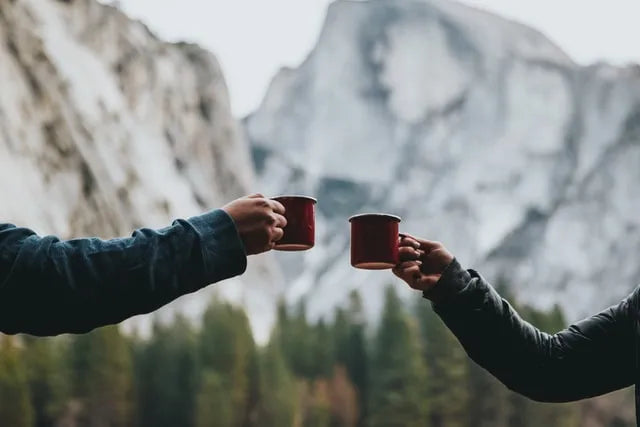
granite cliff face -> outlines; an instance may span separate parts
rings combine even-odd
[[[257,188],[269,194],[300,192],[318,196],[318,246],[305,254],[278,254],[286,278],[282,278],[272,255],[251,258],[248,274],[182,299],[160,313],[166,316],[178,309],[197,316],[213,291],[246,306],[259,339],[265,338],[272,321],[274,303],[283,290],[290,301],[305,297],[310,315],[321,316],[345,301],[350,289],[360,289],[372,317],[380,310],[383,286],[395,281],[390,273],[356,271],[349,266],[347,217],[363,211],[388,211],[403,216],[402,230],[444,241],[466,265],[475,267],[493,281],[506,280],[520,296],[541,307],[561,301],[572,320],[620,299],[639,281],[640,212],[640,71],[638,67],[578,66],[540,33],[519,24],[448,1],[378,0],[363,2],[340,0],[331,5],[316,48],[299,68],[282,70],[273,82],[260,108],[244,121],[244,133],[231,115],[226,85],[215,57],[193,45],[164,43],[116,9],[90,0],[16,0],[0,2],[0,103],[0,219],[27,226],[43,234],[53,233],[63,237],[128,235],[136,226],[161,227],[175,218],[197,214]],[[149,322],[146,316],[131,323]]]
[[[640,67],[617,68],[602,64],[586,67],[579,66],[540,33],[528,27],[446,0],[373,0],[365,2],[338,0],[331,5],[316,47],[299,68],[282,70],[274,79],[261,107],[244,121],[260,180],[272,193],[309,193],[319,197],[319,245],[298,269],[288,270],[290,300],[306,296],[310,313],[321,316],[333,305],[343,303],[351,288],[361,289],[372,316],[381,308],[383,286],[394,281],[390,273],[356,271],[349,267],[347,217],[362,211],[386,211],[403,216],[403,230],[445,242],[466,266],[475,267],[493,281],[505,281],[523,298],[543,308],[560,301],[572,320],[598,310],[628,294],[640,280],[640,193]]]
[[[19,0],[0,2],[0,178],[0,219],[30,227],[43,234],[55,234],[64,238],[95,235],[107,238],[128,235],[136,227],[163,227],[173,219],[198,214],[252,191],[254,179],[248,146],[231,114],[225,81],[215,57],[196,46],[185,44],[170,44],[160,41],[141,24],[129,19],[117,9],[92,1]],[[177,309],[196,315],[202,309],[214,289],[247,307],[258,335],[266,336],[281,281],[278,269],[268,255],[251,259],[248,275],[181,299],[162,312],[166,315]],[[145,323],[148,318],[139,318],[133,321]]]

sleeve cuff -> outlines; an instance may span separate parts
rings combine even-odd
[[[200,237],[206,283],[213,283],[239,275],[245,272],[247,265],[247,258],[244,246],[233,220],[224,210],[219,209],[197,216],[188,219],[189,224],[194,228]]]
[[[464,269],[460,264],[457,259],[454,259],[446,268],[441,277],[434,287],[432,289],[423,292],[423,297],[432,301],[435,306],[443,305],[449,302],[467,286],[472,279],[471,273]]]

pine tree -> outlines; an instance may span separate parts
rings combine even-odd
[[[249,407],[251,395],[250,382],[256,349],[248,319],[244,311],[215,299],[206,311],[203,318],[203,327],[200,337],[201,359],[204,368],[216,373],[218,379],[230,397],[231,411],[233,418],[231,425],[239,427],[247,423],[252,408]]]
[[[277,328],[279,332],[279,341],[281,344],[282,352],[288,367],[294,375],[301,378],[312,379],[316,376],[317,365],[315,350],[317,344],[316,342],[315,329],[308,324],[306,316],[306,306],[303,300],[300,300],[292,314],[282,301],[278,310],[278,321]]]
[[[23,353],[18,347],[16,338],[11,336],[0,336],[0,419],[3,425],[15,427],[29,427],[33,424],[34,416],[34,412],[29,395],[28,378],[25,366],[23,362]]]
[[[331,329],[322,318],[314,327],[309,328],[311,334],[312,342],[311,346],[312,364],[310,375],[311,379],[322,378],[327,378],[331,376],[334,363],[335,362],[333,337]]]
[[[347,309],[336,308],[334,328],[335,358],[337,364],[345,367],[350,381],[356,388],[358,395],[358,405],[360,409],[360,416],[359,425],[364,425],[366,420],[369,384],[368,380],[369,358],[367,350],[366,327],[361,299],[357,291],[353,291],[349,298],[349,305]]]
[[[512,409],[509,401],[509,397],[512,393],[500,382],[483,368],[478,365],[470,359],[468,359],[468,375],[469,393],[470,397],[467,409],[467,425],[473,427],[504,427],[508,426]]]
[[[66,381],[68,373],[63,363],[61,339],[43,338],[26,335],[22,337],[25,348],[23,352],[30,392],[32,405],[34,409],[34,427],[45,427],[54,426],[58,418],[63,414],[65,399],[68,392],[68,385]]]
[[[367,414],[367,406],[369,386],[369,357],[367,352],[366,331],[366,327],[364,313],[360,296],[357,291],[353,291],[350,295],[350,301],[348,315],[348,335],[347,348],[344,361],[350,380],[354,385],[358,395],[358,406],[360,409],[359,425],[365,425]]]
[[[86,426],[128,426],[132,424],[133,375],[132,362],[129,345],[117,326],[107,326],[95,330],[87,334],[75,336],[71,342],[70,351],[71,374],[73,378],[72,393],[75,400],[79,402],[81,407],[77,422]]]
[[[277,328],[272,338],[262,354],[260,370],[260,382],[259,425],[266,427],[287,427],[292,426],[295,418],[298,400],[297,388],[294,378],[288,369],[282,351],[282,345],[279,341],[279,332]]]
[[[154,324],[153,333],[149,341],[143,344],[137,353],[136,368],[138,383],[138,423],[143,426],[168,425],[193,426],[195,421],[194,413],[196,406],[196,395],[198,388],[199,371],[196,334],[189,322],[183,316],[177,316],[175,321],[169,326]]]
[[[351,350],[349,345],[351,324],[349,316],[346,310],[342,308],[336,308],[335,312],[333,328],[334,333],[333,334],[335,357],[335,363],[346,367],[347,363],[351,358],[349,354]]]
[[[220,375],[214,371],[210,370],[205,370],[202,377],[201,386],[197,396],[196,427],[232,427],[235,419],[239,414],[234,414],[234,410],[231,396],[227,389],[227,385]]]
[[[246,417],[243,426],[248,427],[259,425],[258,414],[259,416],[260,386],[260,360],[258,348],[254,347],[250,355],[248,363],[248,388],[247,405],[248,407]]]
[[[141,400],[142,396],[142,389],[145,379],[142,374],[141,369],[144,354],[146,349],[147,341],[143,338],[141,336],[137,328],[133,328],[127,339],[133,367],[132,385],[133,389],[133,396],[132,400],[133,408],[131,413],[132,423],[133,426],[142,426]]]
[[[372,427],[383,426],[426,426],[428,416],[426,396],[427,384],[426,371],[421,353],[417,325],[411,321],[404,311],[400,300],[392,288],[388,287],[386,294],[385,305],[380,325],[377,333],[373,355],[372,370],[375,374],[372,378],[370,403],[368,421]]]

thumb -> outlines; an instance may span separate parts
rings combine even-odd
[[[246,197],[249,198],[254,199],[257,198],[264,198],[264,196],[260,193],[255,193]]]

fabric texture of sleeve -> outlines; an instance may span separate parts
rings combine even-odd
[[[117,323],[132,316],[150,312],[185,294],[193,292],[209,284],[243,273],[247,267],[244,247],[231,217],[220,209],[185,220],[176,220],[171,226],[158,230],[144,229],[136,230],[131,237],[106,240],[87,238],[63,241],[53,236],[40,237],[30,230],[7,224],[0,225],[0,331],[12,334],[21,332],[36,335],[54,335],[67,332],[82,333],[99,326]]]
[[[553,335],[541,331],[519,317],[513,308],[474,270],[464,270],[455,259],[447,269],[434,289],[426,297],[435,298],[434,309],[456,336],[472,359],[491,373],[512,390],[538,401],[553,402],[573,401],[607,393],[633,384],[635,368],[635,318],[633,314],[637,299],[638,289],[624,301]]]

